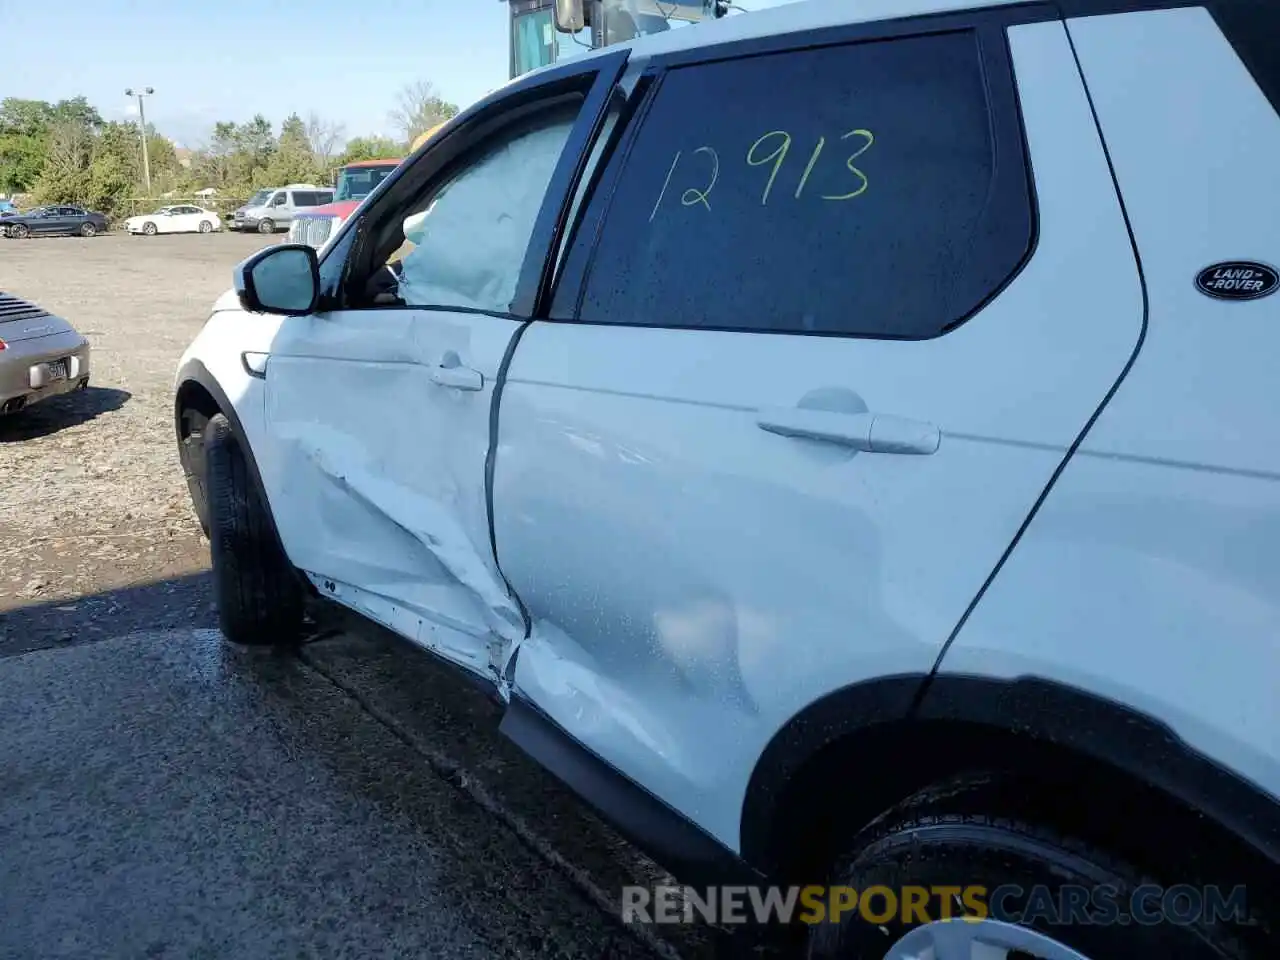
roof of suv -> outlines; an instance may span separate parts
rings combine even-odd
[[[581,58],[603,55],[627,47],[641,55],[661,54],[731,41],[786,34],[852,23],[919,16],[960,10],[1009,5],[1029,0],[805,0],[746,13],[733,13],[722,18],[646,36],[600,48]]]

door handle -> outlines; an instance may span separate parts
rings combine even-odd
[[[478,391],[482,389],[484,384],[484,378],[480,372],[461,365],[440,365],[433,368],[430,373],[430,378],[434,383],[455,389],[466,391]]]
[[[930,423],[870,412],[848,413],[792,407],[761,410],[757,414],[757,425],[763,430],[783,436],[817,440],[836,444],[863,451],[881,453],[927,455],[934,453],[940,445],[940,430]]]

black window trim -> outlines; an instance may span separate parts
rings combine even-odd
[[[522,77],[455,116],[413,155],[379,182],[373,204],[342,226],[342,236],[332,244],[322,264],[322,285],[327,289],[319,309],[406,309],[480,314],[519,320],[532,319],[545,291],[582,167],[605,120],[614,90],[625,69],[630,50],[623,48],[566,62]],[[371,258],[370,225],[391,209],[398,209],[430,183],[470,155],[473,148],[506,127],[573,94],[582,98],[578,115],[547,188],[518,277],[511,307],[507,312],[441,305],[380,305],[374,308],[353,299],[347,291],[375,272]],[[338,271],[323,269],[335,255],[343,258]]]
[[[904,18],[855,23],[732,41],[633,59],[631,70],[642,73],[635,95],[641,98],[615,149],[623,154],[615,169],[606,169],[607,158],[602,160],[596,183],[583,199],[580,217],[573,229],[576,237],[590,237],[590,251],[574,260],[571,249],[565,252],[562,267],[548,303],[556,305],[572,304],[572,316],[538,315],[545,322],[640,328],[639,325],[581,318],[582,307],[602,230],[633,146],[670,69],[865,42],[902,39],[953,32],[973,32],[977,39],[990,110],[997,176],[1025,177],[1031,229],[1025,250],[1003,281],[962,317],[951,319],[939,333],[926,336],[892,337],[888,335],[725,326],[650,323],[643,328],[830,338],[919,341],[948,335],[984,309],[1019,276],[1033,257],[1039,241],[1038,201],[1007,33],[1008,26],[1061,19],[1061,12],[1054,3],[1034,2]],[[593,202],[596,190],[605,195],[600,203]]]

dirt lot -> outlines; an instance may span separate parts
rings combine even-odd
[[[92,385],[86,392],[48,400],[17,416],[0,420],[0,615],[0,652],[45,646],[84,630],[112,636],[134,628],[212,624],[206,578],[185,576],[207,569],[207,546],[199,534],[176,455],[172,421],[172,380],[179,356],[204,322],[214,298],[230,285],[233,264],[276,238],[223,233],[144,238],[115,234],[94,239],[60,238],[0,241],[0,289],[31,300],[72,322],[92,343]],[[165,580],[165,585],[131,592],[129,604],[92,594]],[[41,607],[40,620],[26,619],[18,608],[37,602]]]
[[[143,238],[0,240],[0,286],[68,319],[92,341],[92,387],[0,421],[0,668],[0,703],[11,707],[0,765],[0,834],[23,826],[0,901],[33,904],[0,938],[0,956],[45,956],[50,939],[83,930],[141,944],[140,924],[174,935],[147,956],[278,956],[282,952],[258,933],[291,917],[293,946],[328,944],[323,956],[468,956],[469,931],[451,932],[452,905],[437,922],[403,917],[399,902],[422,886],[432,851],[462,869],[490,957],[661,957],[667,960],[768,956],[742,928],[719,933],[697,926],[624,930],[616,920],[622,885],[664,882],[664,874],[587,811],[578,800],[497,733],[498,707],[437,663],[383,632],[324,622],[294,657],[234,649],[217,638],[210,591],[207,544],[199,533],[175,451],[171,382],[180,356],[229,282],[232,265],[273,238],[220,234]],[[368,874],[373,842],[351,824],[369,826],[393,850],[415,852],[387,876],[372,874],[363,893],[311,882],[317,847]],[[143,907],[132,911],[81,890],[87,874],[65,839],[90,835],[100,856],[120,877],[143,878]],[[229,889],[243,882],[244,863],[263,865],[269,896],[191,910],[184,899],[197,897],[169,876],[175,862],[193,870],[190,889]],[[277,812],[287,855],[267,858],[267,841],[248,831],[225,838],[208,821],[237,821],[242,808]],[[433,947],[343,952],[344,908],[383,935]],[[275,779],[304,763],[320,780],[357,762],[374,767],[326,795],[313,780],[279,797]],[[99,785],[83,777],[85,757],[92,755],[121,796],[106,822],[82,815]],[[194,759],[234,774],[211,779],[195,803],[184,786]],[[322,916],[324,931],[304,929],[320,893],[343,901],[337,919]],[[386,780],[388,815],[346,813],[346,806],[378,799]],[[57,956],[130,956],[98,946],[54,950]],[[293,729],[334,741],[296,746]],[[270,754],[277,741],[288,741],[288,757]],[[216,797],[233,800],[230,810],[207,805]],[[335,809],[333,836],[320,828]],[[457,850],[440,844],[459,833]],[[360,722],[343,726],[344,710]]]

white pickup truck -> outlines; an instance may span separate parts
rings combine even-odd
[[[956,922],[946,902],[868,922],[867,909],[802,929],[808,957],[937,956],[1095,957],[1274,957],[1268,898],[1280,874],[1280,546],[1280,453],[1275,367],[1280,348],[1279,7],[1256,0],[1095,0],[967,5],[960,0],[811,0],[652,36],[522,76],[452,120],[347,220],[322,251],[287,243],[253,255],[181,362],[174,405],[182,460],[210,541],[222,630],[236,643],[296,641],[308,595],[340,603],[481,678],[507,708],[502,729],[680,877],[709,882],[1053,891],[1055,909],[1032,914],[1014,897]],[[1208,893],[1242,884],[1251,900],[1223,917]]]

